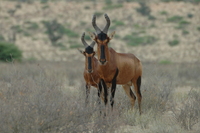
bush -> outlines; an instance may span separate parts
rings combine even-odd
[[[19,25],[14,25],[16,26],[12,26],[11,28],[14,32],[18,33],[22,33],[23,31],[22,27]]]
[[[142,15],[145,16],[149,16],[151,11],[149,7],[147,6],[145,2],[139,2],[140,6],[140,8],[137,8],[136,11]]]
[[[196,30],[200,31],[200,26],[196,28],[198,29]]]
[[[184,31],[183,29],[182,34],[185,35],[189,34],[189,31],[185,30]]]
[[[98,17],[104,14],[101,12],[95,12],[94,14]]]
[[[168,42],[169,45],[171,46],[175,46],[179,44],[179,40],[175,39],[173,40]]]
[[[32,30],[34,30],[39,29],[39,25],[37,23],[28,21],[24,23],[28,24],[27,25],[27,29]]]
[[[109,28],[112,30],[117,30],[115,29],[119,26],[121,26],[125,25],[124,22],[116,20],[113,20],[112,22],[112,26]]]
[[[63,35],[67,35],[68,37],[73,38],[78,37],[78,34],[71,30],[66,28],[61,24],[56,21],[58,20],[51,20],[53,21],[48,22],[50,21],[44,21],[42,22],[46,28],[47,29],[46,34],[48,34],[50,40],[53,46],[58,46],[58,42],[61,38],[62,40]]]
[[[152,36],[147,35],[145,36],[140,36],[134,33],[131,35],[126,35],[123,39],[127,41],[128,41],[128,45],[132,46],[145,45],[154,43],[156,40],[156,38]]]
[[[19,48],[15,45],[11,43],[4,42],[0,42],[0,61],[5,61],[3,62],[10,61],[8,62],[15,60],[16,60],[20,61],[22,57],[22,51],[18,49]]]
[[[57,44],[58,40],[62,38],[63,34],[63,31],[61,34],[60,30],[61,24],[58,23],[57,20],[55,20],[48,22],[49,21],[44,21],[42,22],[46,28],[47,30],[46,29],[46,34],[48,34],[48,36],[53,46],[57,46]]]
[[[178,22],[179,22],[183,20],[183,17],[181,16],[176,15],[174,16],[173,16],[167,19],[167,22],[175,22],[173,23]]]
[[[5,41],[5,37],[4,39],[3,35],[0,34],[0,41]]]
[[[123,5],[121,4],[111,4],[113,5],[108,5],[105,7],[102,8],[105,10],[110,10],[123,7]]]
[[[168,64],[171,64],[171,61],[169,60],[162,60],[158,63],[161,64],[166,64],[164,65]]]
[[[168,15],[168,12],[166,11],[161,11],[160,14],[163,15]]]

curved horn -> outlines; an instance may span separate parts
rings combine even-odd
[[[96,24],[96,15],[93,15],[92,22],[92,24],[97,33],[97,34],[101,33],[101,31]]]
[[[110,20],[107,14],[104,14],[105,18],[107,22],[107,23],[103,30],[104,33],[107,34],[109,26],[110,26]]]
[[[84,39],[85,33],[84,31],[81,37],[81,40],[84,46],[87,47],[88,45]]]
[[[90,44],[90,48],[91,46],[93,48],[95,44],[95,41],[94,41]]]

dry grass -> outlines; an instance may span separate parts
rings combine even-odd
[[[200,83],[196,79],[200,72],[198,68],[199,64],[171,64],[167,65],[148,63],[144,63],[144,72],[142,86],[143,101],[142,106],[143,114],[139,117],[137,103],[134,110],[130,110],[130,103],[121,86],[117,86],[114,109],[112,113],[108,107],[107,110],[107,116],[102,115],[99,113],[105,111],[104,105],[99,106],[97,103],[97,91],[93,88],[90,95],[90,104],[86,109],[85,104],[85,89],[82,74],[83,67],[83,62],[49,62],[17,63],[1,64],[0,67],[1,70],[0,75],[0,113],[1,124],[0,132],[24,132],[35,133],[46,132],[50,133],[61,132],[124,132],[153,133],[157,132],[162,133],[181,132],[200,132],[199,125],[200,113],[198,104],[199,104],[200,93],[197,89]],[[189,90],[181,95],[177,92],[174,91],[178,86],[183,88],[188,85],[194,88],[192,92],[188,93]],[[186,83],[187,79],[195,82]],[[188,74],[188,69],[192,70]],[[193,99],[188,101],[185,99]],[[191,118],[189,114],[193,114]]]

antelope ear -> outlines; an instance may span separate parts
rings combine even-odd
[[[114,30],[111,34],[110,32],[109,39],[111,40],[114,36],[115,32]]]
[[[96,33],[88,32],[88,34],[89,34],[91,39],[94,40],[95,40],[96,35],[94,34]]]
[[[77,49],[81,54],[85,55],[85,52],[83,50]]]

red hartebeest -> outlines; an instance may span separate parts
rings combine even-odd
[[[85,33],[83,33],[81,39],[82,42],[85,47],[85,51],[79,50],[85,57],[85,66],[84,73],[83,73],[86,84],[86,104],[88,103],[88,99],[90,91],[90,87],[92,86],[97,88],[98,90],[98,95],[99,99],[101,97],[105,104],[105,106],[107,102],[107,98],[104,98],[105,97],[107,97],[107,87],[103,79],[102,80],[97,72],[97,68],[99,64],[98,65],[98,60],[94,57],[95,53],[93,49],[94,45],[95,45],[95,41],[93,41],[89,46],[84,39]],[[104,89],[104,97],[103,98],[102,93],[102,84]]]
[[[114,102],[114,98],[116,86],[116,84],[121,84],[131,101],[132,107],[133,108],[135,103],[136,97],[132,91],[131,88],[132,84],[134,85],[134,89],[137,96],[139,109],[140,115],[141,113],[141,103],[142,97],[140,89],[142,72],[142,65],[140,61],[134,54],[128,53],[118,53],[113,49],[109,47],[108,46],[109,41],[113,38],[115,32],[111,33],[108,37],[107,32],[110,25],[110,20],[106,13],[105,18],[107,22],[105,28],[101,31],[96,24],[96,16],[94,15],[92,20],[92,24],[95,30],[96,30],[96,34],[94,33],[89,33],[91,38],[97,43],[97,52],[99,64],[100,64],[98,70],[97,70],[100,76],[106,83],[111,83],[112,81],[111,96],[111,106],[113,107]],[[114,80],[113,82],[113,77],[115,77],[116,76],[115,82]],[[116,72],[118,72],[117,76]]]

